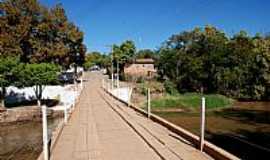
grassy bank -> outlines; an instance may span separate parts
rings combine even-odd
[[[176,109],[181,109],[195,111],[200,109],[201,101],[201,97],[204,96],[206,99],[206,105],[207,109],[214,109],[228,107],[232,105],[233,101],[233,100],[224,96],[215,94],[205,95],[198,94],[196,93],[188,93],[186,94],[180,94],[172,96],[173,95],[168,95],[158,99],[153,99],[151,102],[151,106],[153,110],[157,110]]]

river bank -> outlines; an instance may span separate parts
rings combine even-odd
[[[0,160],[36,160],[40,154],[42,150],[42,123],[39,121],[21,121],[21,122],[5,124],[0,126]],[[50,137],[53,131],[63,119],[64,118],[50,118],[48,121],[48,131]]]
[[[40,154],[42,150],[42,117],[41,108],[37,106],[26,106],[22,107],[16,107],[8,109],[4,111],[0,112],[0,160],[36,160]],[[54,130],[63,119],[63,111],[49,109],[47,113],[48,117],[48,133],[50,137]]]
[[[270,141],[270,102],[260,102],[256,101],[248,102],[247,101],[243,102],[231,99],[227,97],[217,95],[213,96],[205,95],[206,99],[206,131],[205,135],[207,140],[244,160],[263,159],[270,155],[270,146],[268,142]],[[169,96],[165,93],[155,92],[155,90],[151,90],[151,111],[169,121],[197,135],[200,135],[200,114],[201,96],[197,94],[194,95],[189,93],[185,95],[179,95]],[[147,105],[147,98],[146,94],[138,89],[132,95],[132,102],[137,106],[147,111],[146,103]],[[134,85],[138,88],[138,85]]]
[[[37,106],[26,106],[22,107],[16,107],[7,109],[4,111],[0,112],[0,126],[8,125],[23,122],[29,121],[36,122],[41,121],[42,115],[41,108]],[[63,116],[63,111],[57,110],[53,110],[49,109],[48,112],[48,118],[64,117]]]

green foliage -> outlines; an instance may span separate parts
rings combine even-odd
[[[181,92],[194,92],[217,93],[240,99],[249,99],[258,100],[269,99],[270,83],[270,40],[259,36],[252,37],[248,36],[246,32],[242,31],[231,38],[229,38],[222,32],[211,26],[207,26],[203,29],[197,28],[191,31],[187,31],[174,35],[163,45],[159,51],[159,56],[157,64],[158,68],[158,72],[161,78],[166,78],[173,82]]]
[[[151,93],[152,93],[161,94],[159,93],[163,94],[165,90],[164,85],[163,83],[153,80],[151,80],[147,82],[148,87],[151,89]]]
[[[139,77],[136,79],[136,83],[144,83],[145,81],[144,77]]]
[[[120,64],[125,63],[133,59],[134,56],[136,52],[136,48],[134,42],[129,40],[128,40],[124,42],[119,46],[117,45],[113,45],[113,53],[112,53],[114,57],[115,60],[120,62]]]
[[[113,56],[113,63],[115,69],[117,66],[117,62],[119,65],[119,71],[120,75],[122,75],[121,79],[124,79],[123,75],[124,69],[125,64],[132,61],[134,58],[136,51],[136,47],[133,41],[127,40],[128,41],[124,41],[122,44],[118,45],[113,45],[112,48],[112,52],[110,56]]]
[[[84,68],[89,68],[95,65],[98,65],[100,67],[104,67],[109,66],[108,58],[110,58],[106,55],[104,55],[98,52],[92,52],[88,54],[87,53],[85,57]]]
[[[87,62],[84,62],[83,67],[86,69],[88,69],[95,65],[95,63],[91,62],[87,61],[89,62],[85,61]]]
[[[30,87],[35,86],[35,90],[36,96],[40,100],[42,96],[42,92],[44,88],[43,86],[45,85],[52,84],[57,84],[58,82],[58,74],[60,70],[59,66],[58,66],[54,64],[47,63],[31,64],[27,64],[21,63],[17,57],[0,57],[0,84],[2,89],[1,99],[4,99],[5,95],[5,87],[11,86],[11,85],[19,87]]]
[[[42,93],[44,89],[44,86],[47,85],[51,84],[53,85],[58,83],[58,77],[57,77],[60,70],[60,69],[57,65],[48,63],[42,63],[38,64],[22,64],[17,67],[17,74],[19,81],[17,82],[17,86],[24,87],[30,87],[35,86],[35,88],[34,88],[37,99],[41,99],[42,97]]]
[[[139,83],[137,82],[138,83],[138,87],[136,87],[137,92],[144,95],[147,95],[147,89],[150,88],[151,94],[159,94],[163,93],[165,89],[164,90],[164,86],[163,83],[156,81],[147,81],[143,80],[143,81]]]
[[[164,83],[164,87],[167,94],[168,93],[172,95],[178,94],[178,91],[176,87],[175,83],[172,82],[168,80],[167,79]]]
[[[137,89],[138,89],[138,92],[143,95],[147,95],[147,90],[148,86],[144,83],[140,83]]]
[[[146,58],[151,58],[155,59],[156,57],[156,53],[153,51],[149,49],[142,49],[144,50],[140,50],[136,53],[136,57],[137,59]]]
[[[176,96],[166,96],[159,99],[153,100],[151,102],[153,109],[175,109],[180,108],[194,111],[195,110],[199,110],[201,105],[201,99],[202,95],[201,94],[193,93],[190,93],[186,94],[179,94]],[[206,101],[206,108],[209,109],[214,109],[228,107],[232,105],[233,101],[233,100],[224,96],[220,95],[211,94],[209,95],[205,95]]]
[[[15,79],[14,74],[15,68],[17,67],[19,63],[18,58],[14,57],[1,57],[0,60],[0,83],[1,87],[6,87],[13,84],[14,82],[14,77]]]
[[[16,83],[16,78],[15,73],[14,75],[17,65],[18,67],[19,62],[17,57],[0,57],[0,80],[1,94],[2,106],[3,108],[5,104],[4,102],[6,91],[6,87],[8,87],[8,86]]]
[[[58,83],[58,79],[57,76],[60,70],[58,66],[54,64],[46,63],[42,63],[38,64],[26,64],[20,67],[23,67],[19,74],[22,81],[22,86],[28,86],[43,85],[56,84]]]
[[[180,99],[179,99],[175,97],[167,96],[165,97],[164,97],[160,99],[151,100],[151,106],[153,110],[158,109],[168,109],[177,108],[181,108],[183,107],[181,102]]]
[[[7,55],[19,56],[21,61],[27,63],[54,62],[66,66],[77,61],[77,63],[82,63],[86,49],[82,42],[83,42],[83,33],[72,22],[68,21],[65,11],[61,5],[57,5],[51,8],[48,8],[42,5],[36,0],[5,0],[0,3],[1,22],[0,23],[1,32],[0,37],[0,55],[9,56]],[[78,52],[80,54],[79,58],[74,58]]]

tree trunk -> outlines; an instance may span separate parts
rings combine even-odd
[[[41,107],[41,100],[39,99],[37,99],[37,103],[38,107]]]
[[[41,107],[42,91],[42,85],[36,85],[36,90],[35,94],[36,92],[37,103],[38,107]]]
[[[42,85],[37,86],[39,87],[39,92],[38,99],[41,100],[42,98]]]
[[[6,92],[6,88],[2,86],[1,100],[1,103],[0,110],[5,110],[5,98]]]

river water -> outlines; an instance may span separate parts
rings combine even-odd
[[[2,126],[0,124],[0,160],[36,160],[42,150],[42,122],[34,122],[28,121],[30,122],[22,122],[15,124],[8,125]],[[55,118],[57,119],[52,119],[48,121],[48,125],[49,135],[50,137],[52,130],[56,128],[59,123],[62,119],[60,118]]]
[[[241,159],[250,160],[264,159],[270,156],[270,102],[243,102],[245,103],[238,102],[234,107],[216,111],[206,112],[206,139],[220,147],[241,158]],[[197,135],[201,134],[200,133],[200,113],[174,112],[157,112],[157,114],[171,122],[184,128],[192,132]]]

